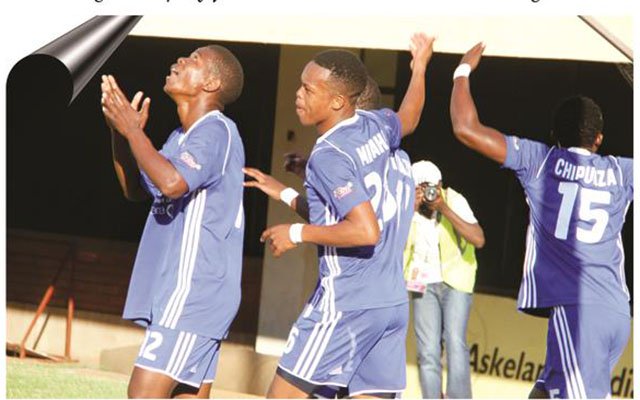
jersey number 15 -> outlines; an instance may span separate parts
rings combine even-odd
[[[611,201],[611,193],[606,191],[585,188],[581,188],[577,183],[571,182],[560,182],[558,188],[558,192],[562,195],[562,199],[558,215],[554,236],[559,239],[566,240],[568,235],[569,226],[578,195],[580,195],[578,215],[579,220],[587,222],[594,221],[591,229],[576,228],[576,239],[585,243],[595,243],[601,240],[607,225],[609,218],[608,212],[604,209],[591,207],[599,204],[608,205]]]

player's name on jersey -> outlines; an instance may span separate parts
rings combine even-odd
[[[392,169],[399,172],[403,175],[408,177],[412,177],[411,164],[410,160],[397,157],[392,157],[388,160],[390,160],[390,164]]]
[[[575,181],[581,181],[587,185],[593,185],[597,187],[606,187],[614,185],[618,185],[615,174],[612,168],[600,169],[590,166],[575,165],[560,157],[556,162],[554,169],[554,173],[559,177],[566,180]]]
[[[381,132],[379,132],[376,134],[363,145],[356,149],[361,161],[362,165],[367,165],[371,163],[379,156],[389,151],[390,148],[387,142]]]

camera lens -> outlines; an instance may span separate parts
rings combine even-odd
[[[438,195],[438,191],[436,186],[427,186],[424,191],[424,196],[426,201],[432,202],[436,199]]]

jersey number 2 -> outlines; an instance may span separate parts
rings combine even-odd
[[[595,243],[601,240],[609,219],[609,215],[606,210],[598,208],[593,208],[592,205],[602,204],[607,205],[611,203],[611,193],[604,191],[585,188],[581,188],[577,183],[571,182],[561,182],[558,187],[558,192],[562,195],[562,199],[558,215],[554,236],[559,239],[566,240],[568,235],[569,225],[578,194],[580,196],[578,216],[579,220],[587,222],[594,221],[593,225],[590,230],[577,227],[576,232],[576,239],[585,243]]]
[[[382,179],[378,173],[374,171],[365,176],[364,181],[367,188],[373,188],[374,192],[371,202],[372,207],[376,213],[381,203],[382,203],[382,218],[377,219],[381,232],[383,229],[383,224],[391,220],[397,212],[398,206],[398,202],[400,202],[402,197],[402,193],[397,193],[396,195],[399,199],[395,199],[389,189],[387,182],[383,182]],[[402,186],[397,189],[402,191]]]
[[[145,339],[145,343],[143,347],[142,353],[142,357],[152,361],[155,361],[157,357],[154,351],[162,344],[163,340],[163,336],[160,332],[154,331],[148,331],[147,337]]]

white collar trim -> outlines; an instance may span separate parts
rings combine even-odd
[[[358,114],[356,113],[351,117],[347,119],[341,121],[328,130],[322,135],[317,139],[316,144],[320,143],[324,140],[331,134],[339,128],[343,126],[345,126],[354,123],[360,118]]]
[[[178,141],[179,144],[183,144],[182,143],[186,138],[189,133],[206,118],[212,115],[216,115],[221,114],[220,110],[215,110],[209,111],[209,112],[202,116],[194,122],[190,128],[185,132],[181,132],[181,136],[179,136]]]
[[[567,150],[571,152],[587,156],[592,154],[590,151],[584,148],[578,147],[571,147],[567,149]]]

